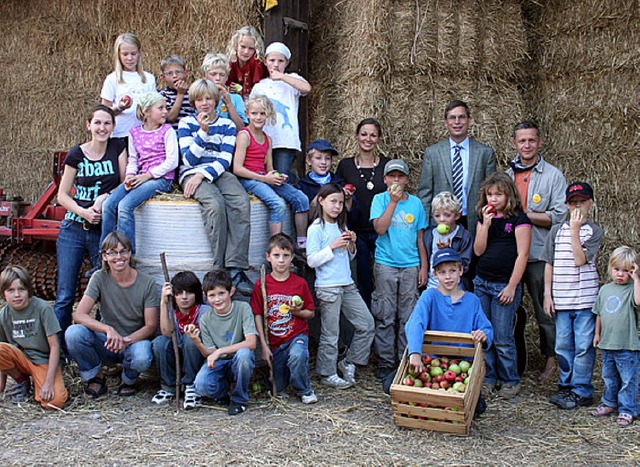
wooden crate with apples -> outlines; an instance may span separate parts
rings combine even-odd
[[[479,398],[485,374],[484,356],[481,344],[474,344],[471,334],[453,332],[425,331],[422,353],[427,360],[432,357],[463,361],[472,358],[472,366],[464,392],[459,392],[407,385],[403,383],[409,372],[409,358],[406,350],[390,389],[395,424],[399,426],[445,432],[461,435],[468,435]]]

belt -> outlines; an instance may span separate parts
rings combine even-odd
[[[101,229],[101,223],[96,224],[92,224],[85,221],[80,221],[74,220],[77,224],[81,225],[84,230],[87,231],[100,231]]]

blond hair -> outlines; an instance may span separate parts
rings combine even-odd
[[[202,74],[206,75],[210,69],[215,68],[222,68],[226,71],[227,75],[230,71],[229,58],[225,55],[221,53],[210,53],[205,56],[201,68]]]
[[[115,41],[113,54],[114,58],[114,65],[117,81],[120,83],[124,83],[123,74],[123,66],[120,60],[119,51],[121,45],[126,43],[137,47],[139,53],[138,57],[138,61],[136,65],[136,71],[141,78],[142,83],[146,83],[147,81],[143,68],[141,53],[141,43],[135,34],[128,32],[118,35]]]
[[[24,267],[15,265],[9,265],[4,269],[0,275],[0,292],[2,296],[15,280],[19,280],[23,286],[23,287],[27,289],[29,298],[33,297],[34,293],[33,285],[31,279],[29,272]]]
[[[437,194],[433,199],[431,205],[431,209],[432,213],[438,210],[449,211],[455,214],[460,213],[462,207],[461,203],[458,199],[453,193],[446,191]]]
[[[617,248],[611,253],[608,265],[608,270],[609,274],[611,274],[613,267],[616,266],[621,268],[630,269],[638,262],[638,256],[636,251],[628,246],[624,245]]]
[[[227,55],[232,62],[237,62],[237,52],[240,40],[244,37],[249,37],[254,39],[255,45],[255,55],[256,59],[261,60],[264,52],[264,43],[262,37],[254,27],[250,26],[245,26],[235,31],[233,35],[232,35],[227,47]]]
[[[145,116],[144,112],[156,103],[162,100],[167,100],[160,93],[156,92],[151,92],[143,95],[140,99],[138,104],[136,108],[136,117],[141,121],[145,122]]]
[[[220,94],[218,89],[216,85],[211,81],[207,79],[202,78],[195,81],[189,88],[188,92],[190,104],[195,107],[195,101],[204,97],[210,95],[215,98],[215,104],[216,108],[220,99]]]
[[[246,112],[248,115],[248,111],[251,105],[258,105],[264,109],[267,117],[267,123],[271,125],[275,125],[277,121],[277,115],[274,109],[272,102],[264,95],[254,95],[254,97],[249,98],[246,102]]]

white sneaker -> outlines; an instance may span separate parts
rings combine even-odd
[[[344,380],[345,380],[352,384],[352,385],[356,383],[355,375],[356,373],[356,366],[344,359],[338,363],[338,369],[342,372]]]
[[[201,406],[201,396],[195,389],[195,385],[187,385],[185,389],[185,394],[184,399],[183,406],[185,410],[189,410],[194,409]]]
[[[301,396],[301,400],[303,404],[312,404],[317,403],[318,399],[313,390],[309,393],[309,394]]]
[[[335,388],[339,389],[343,389],[350,388],[353,384],[341,378],[337,374],[333,374],[333,375],[326,377],[321,378],[321,384]]]
[[[153,396],[152,401],[154,403],[160,405],[164,404],[168,402],[169,402],[175,398],[175,394],[169,391],[168,391],[161,389]]]

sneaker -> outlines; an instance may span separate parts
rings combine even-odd
[[[518,395],[521,389],[520,383],[512,385],[506,384],[501,387],[498,393],[502,398],[507,399],[511,399]]]
[[[581,406],[589,406],[593,405],[593,397],[582,397],[570,391],[565,397],[561,399],[557,402],[557,406],[561,409],[568,410],[576,409]]]
[[[30,378],[27,377],[23,382],[13,384],[10,388],[6,389],[5,394],[10,397],[13,403],[20,403],[25,402],[26,398],[29,393],[31,385]]]
[[[185,410],[191,410],[196,408],[202,405],[202,400],[201,396],[195,389],[195,385],[187,385],[185,389],[185,394],[184,399],[183,406]]]
[[[571,391],[569,389],[565,388],[560,388],[560,389],[549,397],[549,402],[555,405],[557,405],[560,400],[565,398]]]
[[[252,293],[254,285],[251,281],[246,275],[244,271],[239,269],[232,269],[231,272],[232,280],[232,284],[235,288],[240,294],[250,296]]]
[[[309,394],[301,396],[301,400],[303,404],[312,404],[317,403],[318,399],[313,390],[309,393]]]
[[[166,403],[169,402],[175,398],[175,393],[161,389],[153,396],[152,401],[154,403],[158,405],[161,405]]]
[[[495,384],[486,382],[482,384],[481,390],[481,394],[484,396],[488,396],[492,394],[494,392],[495,388]]]
[[[321,378],[321,384],[338,389],[344,389],[352,387],[353,383],[347,381],[341,378],[337,374],[333,374],[333,375]]]
[[[356,373],[356,366],[344,359],[338,363],[338,369],[343,373],[343,379],[350,383],[352,385],[356,383],[355,375]]]
[[[232,416],[239,414],[240,414],[246,411],[246,406],[243,405],[236,402],[232,401],[229,406],[228,410],[228,414]]]

